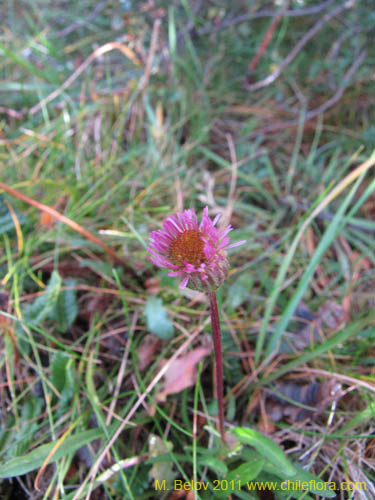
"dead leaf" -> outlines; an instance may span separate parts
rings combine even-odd
[[[184,499],[186,500],[186,496],[187,492],[185,490],[181,489],[180,490],[176,490],[172,491],[168,498],[168,500],[179,500]]]
[[[154,355],[160,347],[162,342],[155,334],[149,334],[145,336],[137,350],[138,367],[140,371],[143,371],[151,362]]]
[[[316,313],[313,313],[307,305],[302,302],[299,304],[295,312],[294,316],[297,320],[298,328],[293,337],[293,343],[296,348],[300,350],[313,343],[317,343],[321,342],[322,334],[326,335],[327,333],[336,331],[344,325],[346,320],[345,311],[343,305],[331,300],[329,300],[319,308]]]
[[[269,418],[274,422],[280,421],[284,418],[290,422],[295,422],[302,421],[322,413],[331,403],[342,396],[341,387],[334,379],[326,383],[317,383],[315,382],[301,385],[293,382],[281,382],[275,385],[276,392],[271,392],[268,390],[264,391],[269,394],[266,401],[266,412]],[[309,408],[305,408],[292,404],[293,401]],[[282,396],[285,396],[285,400]]]
[[[173,393],[177,393],[190,386],[194,385],[196,377],[196,372],[195,365],[205,356],[211,353],[211,348],[202,347],[198,347],[187,354],[178,358],[170,363],[167,371],[164,376],[165,378],[165,383],[163,389],[157,396],[157,401],[162,402],[166,400],[166,396]],[[163,365],[168,362],[165,359]]]
[[[152,277],[147,279],[146,278],[145,285],[148,294],[156,295],[160,293],[160,282],[158,278]]]

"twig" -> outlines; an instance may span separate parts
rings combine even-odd
[[[125,373],[125,372],[130,350],[132,338],[136,324],[138,320],[138,314],[137,309],[133,315],[128,335],[128,339],[124,353],[122,357],[121,363],[116,382],[115,388],[113,394],[113,398],[110,404],[109,409],[106,420],[106,426],[109,427],[115,410],[116,405]]]
[[[48,214],[54,218],[67,225],[80,234],[103,249],[108,254],[112,260],[120,265],[134,276],[134,272],[132,268],[110,248],[96,236],[85,229],[75,222],[51,207],[34,200],[5,184],[0,182],[0,189],[34,207],[43,212]]]
[[[59,30],[56,34],[57,37],[63,37],[69,34],[74,31],[80,27],[85,25],[94,20],[97,15],[110,3],[110,0],[105,0],[107,1],[100,2],[96,5],[92,12],[86,15],[83,19],[79,19],[79,20],[66,27],[60,31]]]
[[[362,387],[367,389],[375,393],[375,385],[367,382],[356,377],[356,378],[325,370],[321,369],[310,368],[308,367],[304,368],[296,367],[293,371],[301,372],[305,372],[311,374],[318,375],[329,379],[333,379],[341,381],[346,384],[351,384],[357,387]]]
[[[334,95],[329,99],[319,106],[307,112],[305,116],[305,123],[317,117],[338,102],[341,98],[347,85],[359,67],[367,57],[367,50],[363,50],[355,60],[353,64],[345,74],[339,87]],[[287,121],[271,124],[261,129],[257,129],[249,135],[252,137],[261,134],[273,132],[289,127],[297,126],[300,120],[296,119]]]
[[[156,19],[154,23],[151,38],[149,54],[146,63],[144,74],[139,83],[139,91],[144,92],[149,80],[151,72],[153,60],[155,55],[161,22],[161,19]]]
[[[40,111],[44,106],[57,97],[74,82],[79,75],[98,57],[106,53],[115,49],[119,50],[136,65],[140,65],[140,62],[132,50],[125,45],[118,42],[111,42],[103,45],[97,49],[76,69],[64,83],[36,105],[30,109],[30,114],[32,115]]]
[[[344,31],[332,45],[327,55],[326,60],[330,61],[334,60],[337,56],[341,47],[341,46],[347,39],[351,38],[355,35],[356,35],[365,30],[361,27],[353,27],[346,30]]]
[[[226,138],[228,143],[232,165],[231,166],[231,179],[229,189],[228,197],[228,201],[220,220],[220,228],[224,228],[229,224],[233,211],[234,203],[235,199],[235,195],[237,180],[237,174],[238,164],[236,152],[234,143],[233,138],[230,134],[226,134]]]
[[[19,111],[8,108],[1,106],[0,107],[0,113],[4,113],[13,118],[22,118],[24,115],[26,111],[25,110],[21,111]]]
[[[198,30],[198,35],[204,35],[221,30],[239,24],[253,20],[266,17],[274,17],[278,12],[274,10],[265,9],[254,13],[247,13],[236,17],[224,19],[216,27],[209,26]],[[317,14],[329,7],[335,0],[328,0],[315,6],[298,9],[286,10],[283,15],[286,17],[297,17]]]
[[[259,89],[269,85],[275,81],[280,76],[287,66],[291,63],[304,47],[325,25],[328,22],[344,10],[354,6],[355,0],[347,0],[345,3],[335,8],[328,12],[317,22],[314,25],[301,39],[290,53],[270,75],[264,79],[252,84],[246,84],[245,88],[251,91]]]
[[[367,51],[365,48],[358,56],[353,64],[345,74],[343,78],[342,83],[335,94],[321,105],[313,110],[312,110],[306,114],[309,119],[314,118],[319,115],[338,102],[341,98],[345,90],[346,85],[350,80],[367,56]]]
[[[179,347],[173,355],[161,369],[150,383],[142,394],[137,400],[124,419],[99,456],[95,461],[92,467],[89,475],[85,478],[76,492],[72,500],[78,500],[81,496],[81,494],[90,478],[92,479],[95,477],[104,458],[127,425],[130,423],[130,420],[136,412],[138,408],[142,405],[148,395],[167,371],[172,363],[180,354],[186,350],[204,328],[207,322],[205,322],[197,328],[197,330]],[[85,500],[90,499],[90,492],[92,488],[91,485]]]

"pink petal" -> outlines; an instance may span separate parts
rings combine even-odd
[[[168,233],[169,235],[178,236],[182,231],[182,230],[178,225],[175,220],[171,220],[171,218],[167,219],[163,222],[163,227],[167,234]]]
[[[223,241],[222,241],[218,247],[218,249],[222,249],[226,247],[227,247],[228,243],[230,242],[230,238],[228,237],[224,237]]]
[[[222,214],[217,214],[214,219],[212,223],[213,225],[214,227],[220,218],[221,218]]]
[[[233,230],[232,226],[230,224],[226,229],[221,232],[220,239],[221,239],[225,236],[231,231]]]
[[[179,286],[180,291],[181,290],[185,288],[188,282],[189,278],[189,276],[186,276],[182,281]]]
[[[238,242],[237,242],[230,245],[226,247],[227,249],[239,246],[245,243],[246,243],[247,240],[243,240]]]
[[[179,270],[180,271],[173,271],[166,274],[169,276],[174,276],[172,277],[180,276],[184,274],[183,271]]]

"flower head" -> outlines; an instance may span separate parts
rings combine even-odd
[[[184,288],[189,284],[189,288],[204,291],[216,290],[225,279],[228,273],[227,249],[243,244],[245,240],[229,245],[230,239],[227,235],[233,228],[229,225],[225,230],[219,230],[215,226],[221,215],[217,215],[213,221],[208,216],[208,207],[204,207],[201,223],[198,225],[197,216],[194,210],[189,209],[163,220],[163,230],[151,231],[148,251],[152,254],[151,261],[159,267],[170,269],[169,276],[178,276],[182,278],[180,289]]]

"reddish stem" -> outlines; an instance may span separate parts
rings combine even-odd
[[[269,44],[274,34],[276,28],[283,16],[289,4],[289,0],[287,0],[284,5],[276,15],[274,19],[271,24],[267,30],[264,38],[258,49],[256,54],[251,61],[249,65],[249,74],[255,70],[258,63]]]
[[[216,296],[216,291],[209,292],[211,317],[212,331],[214,345],[215,361],[216,382],[219,417],[219,430],[223,442],[226,442],[224,431],[224,405],[223,396],[224,392],[223,383],[223,369],[222,354],[221,337],[220,324]]]

